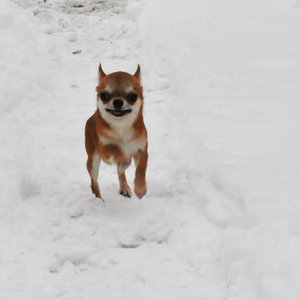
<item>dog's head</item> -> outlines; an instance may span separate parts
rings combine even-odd
[[[99,66],[99,84],[96,88],[97,94],[97,106],[103,119],[108,123],[111,124],[125,123],[129,125],[133,123],[142,112],[143,102],[143,91],[140,80],[140,65],[134,75],[123,72],[117,72],[106,75],[102,69],[101,64]]]

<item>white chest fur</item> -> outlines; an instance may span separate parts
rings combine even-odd
[[[120,148],[120,149],[126,156],[130,156],[131,157],[135,155],[140,151],[142,151],[145,149],[146,143],[144,139],[133,139],[133,134],[131,130],[130,131],[122,130],[117,130],[119,131],[115,131],[111,139],[110,138],[100,137],[100,139],[102,143],[102,145],[115,145]]]
[[[129,156],[133,156],[137,154],[140,150],[141,151],[145,149],[145,142],[140,140],[135,140],[127,143],[124,143],[123,148],[121,145],[122,150],[124,151],[125,155]]]

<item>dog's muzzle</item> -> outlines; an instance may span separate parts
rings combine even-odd
[[[129,113],[131,113],[132,110],[130,109],[123,110],[115,109],[116,110],[108,109],[108,108],[105,110],[114,116],[117,117],[121,117]]]

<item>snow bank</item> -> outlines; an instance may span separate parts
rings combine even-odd
[[[189,208],[195,212],[184,217],[185,221],[180,228],[174,229],[169,241],[182,257],[201,274],[202,297],[206,299],[294,299],[300,290],[296,283],[299,279],[300,249],[299,238],[285,226],[295,217],[290,208],[294,206],[299,214],[299,185],[294,181],[300,174],[293,165],[300,162],[300,156],[294,152],[300,148],[297,132],[300,124],[296,119],[293,110],[299,111],[297,75],[299,54],[295,54],[300,42],[295,43],[296,31],[291,28],[300,20],[293,1],[189,1],[189,5],[181,1],[154,1],[145,2],[142,13],[138,20],[141,43],[140,58],[142,62],[145,88],[148,94],[146,100],[155,102],[155,139],[161,133],[161,149],[154,154],[164,157],[156,166],[157,187],[163,181],[173,200],[181,199],[183,207]],[[293,92],[286,91],[287,85],[292,87]],[[280,170],[289,170],[283,177]],[[287,129],[288,117],[292,125]],[[169,169],[169,174],[160,170]]]
[[[15,218],[19,218],[18,212],[22,211],[22,204],[28,193],[38,193],[39,177],[37,161],[39,157],[36,138],[35,131],[43,117],[43,102],[50,100],[49,93],[53,87],[46,62],[40,57],[39,51],[41,36],[37,29],[37,24],[32,13],[24,12],[7,0],[0,2],[0,29],[1,35],[0,58],[0,80],[1,84],[0,95],[0,114],[1,130],[0,135],[1,151],[0,166],[1,220],[7,223],[8,219],[12,222]]]

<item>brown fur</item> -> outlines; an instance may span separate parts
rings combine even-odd
[[[117,72],[106,75],[103,71],[100,63],[99,68],[99,84],[96,88],[97,94],[97,111],[87,120],[85,131],[85,145],[88,156],[87,164],[87,168],[91,178],[91,188],[95,196],[102,199],[98,183],[97,181],[100,161],[102,160],[109,164],[116,164],[118,167],[118,175],[120,186],[119,193],[130,198],[131,192],[126,180],[125,171],[131,163],[132,158],[134,158],[136,168],[134,184],[134,192],[140,199],[145,195],[147,190],[146,183],[146,172],[148,156],[147,149],[147,131],[143,119],[143,91],[140,80],[140,65],[134,75],[123,72]],[[114,99],[121,99],[133,111],[127,115],[120,117],[114,117],[107,113],[105,109],[111,105]],[[138,97],[138,101],[134,103],[127,101],[128,90],[135,93]],[[105,102],[100,99],[100,94],[109,90],[111,101]]]

